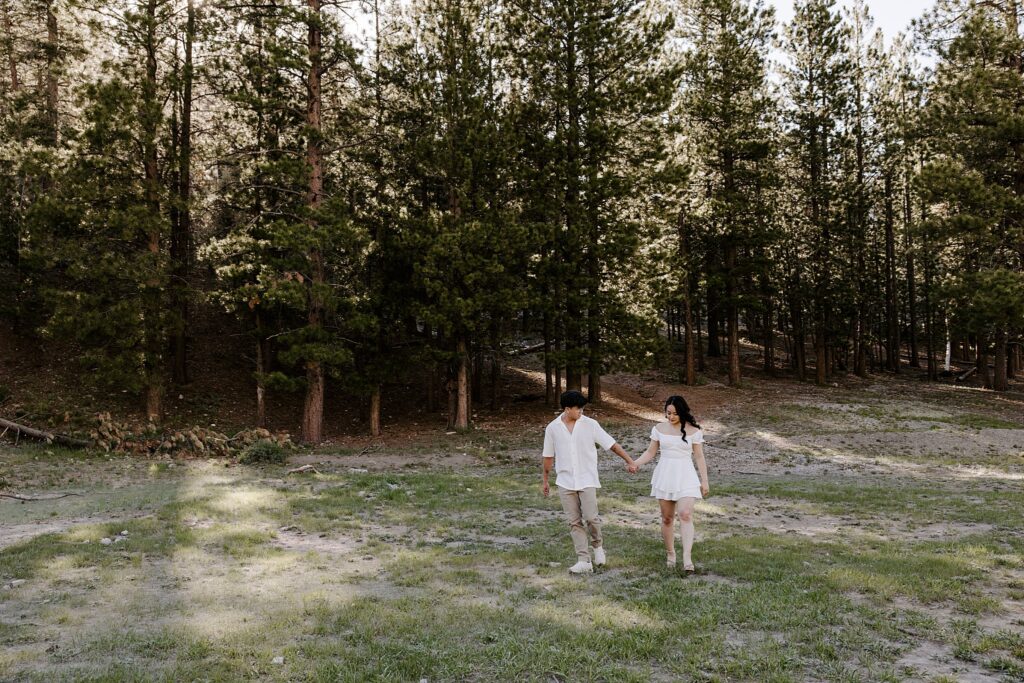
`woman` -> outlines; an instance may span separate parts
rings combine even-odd
[[[653,459],[660,445],[661,455],[653,474],[651,496],[658,499],[661,512],[661,528],[667,556],[666,563],[669,568],[677,565],[674,543],[674,521],[677,514],[680,520],[684,570],[689,573],[696,571],[690,556],[695,534],[692,518],[695,501],[708,495],[709,491],[706,463],[703,452],[703,433],[682,396],[670,396],[665,403],[665,421],[652,427],[650,445],[641,457],[634,462],[638,468]]]

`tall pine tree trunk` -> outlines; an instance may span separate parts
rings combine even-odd
[[[57,145],[59,138],[59,98],[57,64],[59,50],[58,39],[58,25],[56,16],[53,8],[54,0],[47,0],[46,9],[47,38],[46,45],[46,113],[49,141],[53,146]],[[153,22],[155,22],[155,9]]]
[[[891,175],[887,172],[884,179],[885,247],[885,282],[886,348],[887,369],[897,374],[900,370],[900,348],[898,310],[896,299],[896,263],[893,200],[893,191]]]
[[[770,376],[775,375],[775,335],[774,304],[769,285],[767,274],[763,273],[760,276],[760,286],[762,298],[765,303],[764,328],[764,370]]]
[[[602,399],[601,379],[603,356],[600,332],[603,313],[601,305],[601,268],[599,253],[601,238],[599,175],[599,162],[595,156],[598,144],[591,136],[592,128],[588,127],[583,141],[586,149],[587,181],[586,201],[589,242],[587,246],[588,311],[587,330],[588,358],[588,400],[598,405]],[[592,48],[583,50],[586,73],[585,100],[587,104],[587,121],[593,121],[597,118],[593,110],[597,100],[598,78],[595,69]],[[589,21],[590,17],[585,14],[585,21]]]
[[[145,16],[145,39],[146,65],[143,89],[141,120],[146,205],[147,209],[146,246],[151,274],[146,283],[144,294],[144,359],[146,414],[150,422],[160,422],[163,413],[162,328],[161,322],[163,314],[162,285],[160,274],[161,223],[159,189],[158,147],[157,132],[161,111],[157,95],[157,63],[156,12],[158,0],[148,0]]]
[[[470,364],[469,345],[464,335],[459,335],[456,346],[457,361],[456,386],[456,407],[453,427],[458,430],[468,429],[470,424]]]
[[[471,404],[482,404],[484,353],[482,347],[478,344],[473,351],[471,355]]]
[[[934,263],[933,248],[930,240],[925,237],[923,245],[923,296],[925,309],[924,313],[925,335],[927,376],[930,381],[937,381],[939,377],[937,363],[935,355],[935,316],[932,287]],[[920,221],[927,220],[927,206],[922,197],[920,207]]]
[[[856,115],[855,137],[856,157],[856,197],[855,216],[856,224],[854,246],[856,253],[856,279],[857,297],[853,327],[854,373],[860,377],[867,377],[865,342],[865,327],[867,292],[865,260],[867,210],[865,194],[865,143],[863,103],[862,95],[863,77],[859,62],[860,50],[858,46],[858,64],[854,98]],[[862,36],[859,30],[858,23],[858,36]]]
[[[601,377],[601,366],[600,359],[592,354],[590,358],[590,363],[588,369],[588,401],[594,403],[600,403],[602,398]]]
[[[697,310],[695,318],[696,330],[696,350],[698,371],[703,372],[706,370],[704,346],[702,332],[702,317],[701,313],[702,303],[699,298],[697,301]],[[691,291],[692,292],[696,290],[695,286]]]
[[[385,110],[381,80],[382,66],[381,57],[383,36],[380,24],[381,13],[378,0],[372,2],[374,25],[374,69],[373,73],[375,110],[374,132],[380,140],[385,140],[384,123]],[[381,382],[382,372],[377,364],[372,379],[375,383],[371,393],[369,411],[371,436],[377,437],[382,435],[382,386]],[[373,163],[375,179],[374,201],[381,207],[385,206],[387,201],[385,187],[386,181],[383,163],[382,149],[374,152]],[[371,260],[368,267],[369,289],[380,304],[387,286],[384,280],[383,268],[379,262]],[[374,337],[374,358],[379,361],[384,355],[387,344],[386,330],[382,320],[385,314],[379,305],[375,313],[378,324],[377,331]],[[386,256],[386,225],[383,216],[376,216],[374,240],[377,249]],[[413,336],[416,332],[416,326],[414,322],[410,331]]]
[[[1007,360],[1007,334],[1006,329],[1000,326],[995,333],[994,366],[993,389],[997,391],[1007,391],[1009,387],[1008,383]]]
[[[431,361],[426,364],[427,386],[427,410],[431,413],[437,412],[439,408],[439,370],[435,361]],[[434,335],[432,326],[428,323],[424,323],[424,327],[423,336],[428,347],[434,345]]]
[[[741,379],[740,357],[739,350],[739,327],[737,298],[738,294],[736,284],[736,262],[737,250],[734,243],[729,243],[725,249],[725,265],[727,272],[727,326],[728,340],[727,344],[728,356],[728,378],[730,386],[739,386]]]
[[[984,388],[989,389],[993,389],[992,376],[989,367],[988,336],[980,333],[977,338],[976,346],[977,350],[976,357],[976,365],[978,373],[982,380]]]
[[[798,274],[791,286],[790,299],[790,308],[793,342],[793,366],[797,379],[801,381],[806,380],[807,373],[806,360],[806,339],[804,326],[802,298],[799,293],[801,282]]]
[[[912,234],[912,208],[910,170],[906,168],[904,182],[904,245],[906,260],[906,277],[910,356],[910,366],[914,368],[920,368],[917,334],[918,321],[917,316],[914,249]]]
[[[557,330],[555,342],[555,348],[556,354],[559,359],[555,365],[555,392],[556,406],[560,401],[560,397],[563,391],[563,381],[565,365],[565,353],[567,348],[565,343],[566,329],[564,320],[565,316],[565,310],[559,310],[556,324]],[[565,287],[560,285],[556,289],[562,297],[564,297]]]
[[[550,312],[545,310],[543,316],[543,326],[544,348],[543,354],[545,373],[545,403],[550,406],[556,405],[553,382],[553,377],[554,369],[551,354],[552,353]]]
[[[592,403],[600,403],[602,399],[601,381],[602,363],[602,353],[600,339],[600,327],[599,288],[597,279],[599,275],[595,257],[591,256],[589,260],[589,277],[591,284],[590,305],[588,311],[587,329],[588,339],[588,400]]]
[[[695,279],[690,260],[690,249],[687,231],[686,212],[681,210],[678,218],[677,227],[681,268],[687,274],[683,279],[683,319],[686,360],[685,358],[685,383],[690,386],[696,384],[696,367],[692,305],[692,283]]]
[[[308,45],[309,67],[307,77],[307,120],[308,134],[306,160],[309,177],[309,189],[307,197],[309,232],[317,233],[318,213],[322,202],[323,184],[323,171],[321,123],[321,51],[320,0],[308,0]],[[324,400],[324,370],[320,359],[310,358],[306,360],[306,392],[302,422],[302,439],[308,443],[319,443],[322,439],[323,406]],[[310,270],[310,280],[307,291],[308,306],[307,325],[310,332],[316,337],[323,325],[323,307],[321,290],[325,281],[325,271],[320,249],[314,246],[306,255]]]
[[[929,380],[938,381],[937,361],[935,355],[935,331],[934,306],[932,298],[932,256],[926,255],[924,266],[924,290],[926,347],[927,361],[927,372]]]
[[[3,37],[5,50],[8,58],[8,67],[11,89],[11,93],[15,95],[19,92],[20,86],[17,57],[15,51],[15,43],[12,24],[9,10],[10,0],[0,0],[0,22],[2,22],[4,33]]]
[[[376,437],[382,435],[381,420],[381,386],[378,384],[373,387],[370,399],[370,435]]]
[[[256,345],[256,390],[257,412],[257,426],[261,428],[267,428],[265,379],[267,371],[268,357],[268,343],[265,337],[261,312],[258,307],[255,311]]]
[[[499,385],[501,374],[500,333],[496,322],[492,324],[491,333],[491,342],[492,352],[490,360],[489,405],[491,411],[497,410],[498,401]]]
[[[582,222],[580,178],[583,172],[581,160],[581,127],[582,123],[580,69],[577,48],[577,5],[571,1],[567,6],[564,64],[566,103],[566,176],[564,206],[565,235],[570,242],[561,244],[566,263],[572,264],[570,279],[581,277],[583,265],[579,259],[578,240],[585,231]],[[566,351],[565,381],[567,390],[582,390],[582,366],[580,349],[582,308],[578,291],[568,287],[562,287],[566,295],[564,347]]]
[[[861,293],[856,308],[856,317],[854,321],[854,341],[853,345],[854,355],[854,371],[856,375],[863,378],[868,376],[867,363],[867,357],[866,326],[867,322],[866,307],[866,292],[862,282],[860,287]],[[859,266],[863,268],[863,256],[859,255]],[[860,277],[864,277],[862,269]]]
[[[179,148],[177,193],[178,197],[177,218],[172,224],[171,250],[173,283],[171,288],[172,304],[176,317],[172,342],[172,376],[175,383],[182,384],[190,382],[187,354],[187,344],[190,318],[189,303],[189,290],[192,253],[191,196],[191,129],[193,66],[192,54],[195,31],[195,12],[193,0],[188,0],[186,26],[184,40],[184,62],[182,72],[180,144]]]
[[[707,302],[707,357],[721,357],[720,338],[720,323],[719,302],[718,293],[714,285],[708,282],[706,298]]]

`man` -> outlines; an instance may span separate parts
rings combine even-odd
[[[549,473],[553,464],[556,471],[556,484],[566,516],[578,561],[568,570],[574,574],[592,573],[594,565],[601,566],[607,562],[601,532],[601,521],[598,515],[596,491],[601,486],[598,477],[596,443],[624,460],[628,471],[632,474],[637,470],[632,459],[600,425],[596,420],[583,416],[583,410],[588,400],[581,392],[572,390],[561,395],[559,402],[564,412],[546,427],[544,440],[542,490],[545,497],[549,495]],[[591,545],[593,549],[593,564],[590,555]]]

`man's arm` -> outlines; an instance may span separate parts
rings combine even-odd
[[[613,437],[612,437],[594,420],[595,432],[595,440],[597,444],[608,450],[609,450],[625,461],[626,466],[630,473],[636,473],[636,467],[632,459],[622,448]]]
[[[549,473],[553,465],[555,450],[555,442],[550,427],[545,429],[545,433],[542,454],[543,458],[542,475],[542,493],[546,498],[549,494]]]
[[[631,457],[624,451],[620,445],[617,442],[611,446],[610,451],[625,461],[626,466],[630,473],[634,473],[637,467]]]

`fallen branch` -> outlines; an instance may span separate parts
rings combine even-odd
[[[287,471],[286,474],[291,474],[311,472],[315,474],[319,474],[318,470],[312,465],[307,464]]]
[[[53,500],[71,496],[79,496],[79,493],[64,493],[59,495],[53,496],[36,497],[24,496],[0,492],[0,497],[9,498],[21,501],[34,501]]]
[[[55,442],[59,444],[75,448],[86,448],[92,445],[89,441],[78,439],[64,435],[55,433],[51,433],[29,427],[1,418],[0,419],[0,427],[5,427],[4,434],[8,430],[14,430],[15,434],[20,436],[22,434],[28,437],[44,441],[48,443]]]
[[[371,451],[376,450],[380,447],[380,444],[369,444],[354,456],[357,458],[367,454]]]
[[[974,366],[962,374],[957,377],[957,381],[963,381],[978,370],[977,366]]]
[[[538,352],[543,350],[545,346],[543,342],[538,344],[514,350],[509,355],[517,356],[520,355],[524,355]]]

